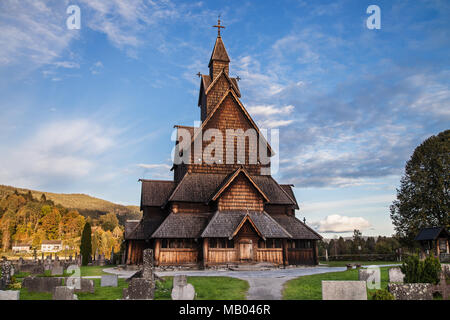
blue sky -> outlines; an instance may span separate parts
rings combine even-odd
[[[196,72],[205,73],[216,34],[212,27],[220,13],[224,24],[223,39],[231,59],[230,75],[239,75],[242,101],[259,125],[280,129],[280,170],[275,176],[280,182],[296,184],[295,192],[301,208],[297,215],[318,229],[326,237],[349,234],[347,230],[359,227],[365,235],[389,235],[393,232],[388,207],[394,198],[404,166],[416,146],[428,137],[449,128],[450,118],[450,18],[450,3],[446,1],[215,1],[80,0],[74,1],[2,0],[0,7],[0,183],[54,192],[85,193],[119,203],[138,205],[140,194],[139,178],[170,179],[173,124],[193,125],[200,117],[197,102],[199,83]],[[367,6],[377,4],[381,10],[381,30],[370,30],[366,28]],[[66,9],[73,3],[81,8],[81,30],[68,30]]]

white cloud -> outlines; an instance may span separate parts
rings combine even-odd
[[[79,120],[59,121],[45,124],[38,128],[20,144],[12,146],[5,151],[0,164],[3,169],[0,173],[0,181],[6,181],[10,184],[35,187],[58,181],[62,182],[71,179],[85,178],[99,169],[97,159],[113,148],[117,131],[103,127],[96,122],[85,119],[77,119]]]
[[[336,214],[328,216],[324,219],[318,222],[311,224],[316,226],[317,230],[320,232],[329,233],[350,232],[355,229],[362,230],[368,229],[370,227],[370,223],[365,219],[361,217],[353,217],[343,216]]]
[[[141,168],[148,169],[171,169],[171,166],[166,164],[138,164],[137,166]]]
[[[0,49],[0,66],[5,65],[21,64],[21,68],[34,68],[51,63],[60,57],[70,43],[79,33],[75,30],[67,30],[65,22],[66,16],[65,12],[67,1],[50,1],[28,0],[19,1],[7,0],[2,0],[0,4]]]
[[[257,116],[257,115],[268,116],[280,114],[287,115],[285,114],[290,114],[294,110],[294,106],[290,105],[282,107],[279,107],[279,108],[274,105],[258,105],[254,106],[249,106],[247,109],[251,114]]]
[[[262,128],[277,128],[287,126],[294,122],[294,120],[265,120],[261,121],[258,121],[259,127]]]

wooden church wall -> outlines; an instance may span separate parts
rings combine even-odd
[[[232,183],[227,190],[224,191],[218,200],[218,210],[221,211],[245,210],[262,212],[264,207],[263,201],[261,197],[253,186],[251,186],[249,181],[245,178],[239,175]]]

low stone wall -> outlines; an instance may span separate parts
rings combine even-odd
[[[393,294],[396,300],[433,300],[433,285],[428,283],[412,283],[406,284],[392,283],[388,283],[388,291]]]

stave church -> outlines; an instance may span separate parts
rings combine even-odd
[[[142,264],[143,249],[152,248],[154,252],[154,261],[156,266],[182,266],[203,268],[225,265],[268,263],[278,266],[297,265],[318,265],[318,241],[322,237],[303,222],[295,217],[295,211],[299,207],[291,185],[278,183],[270,174],[270,158],[275,154],[240,100],[239,78],[231,77],[229,71],[230,59],[221,36],[220,18],[216,26],[218,33],[208,65],[209,73],[203,75],[199,73],[200,83],[198,102],[201,121],[199,127],[176,126],[177,137],[173,168],[173,180],[142,180],[140,209],[143,213],[142,220],[127,220],[125,227],[125,247],[124,264]],[[222,143],[230,130],[254,132],[259,140],[267,144],[250,144],[251,138]],[[212,161],[206,157],[198,157],[196,151],[200,150],[200,155],[209,154],[213,157],[230,153],[228,147],[240,152],[245,156],[231,155],[231,161]],[[262,148],[268,156],[269,162],[260,160]],[[216,132],[215,138],[207,140],[208,130]]]

